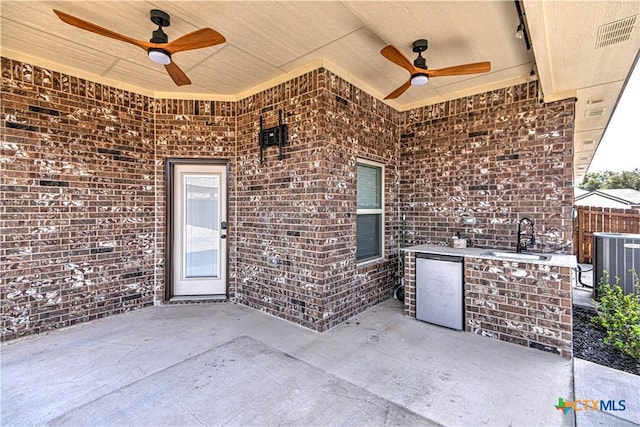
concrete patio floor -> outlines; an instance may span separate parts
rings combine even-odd
[[[388,300],[322,335],[244,306],[228,303],[152,307],[2,345],[2,368],[1,425],[22,425],[436,425],[574,425],[573,413],[564,414],[553,407],[560,397],[573,400],[572,361],[548,353],[424,323],[403,315],[400,301]]]
[[[638,390],[640,390],[640,376],[609,368],[578,358],[574,358],[574,394],[576,399],[606,398],[618,401],[623,400],[628,404],[624,411],[580,411],[576,413],[576,425],[581,427],[598,426],[615,426],[620,427],[640,425],[640,402]],[[583,270],[581,283],[575,282],[572,292],[572,299],[574,305],[590,308],[594,308],[593,293],[593,273],[592,266],[588,264],[580,264]]]

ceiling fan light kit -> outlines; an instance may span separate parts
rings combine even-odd
[[[427,81],[429,80],[428,75],[420,73],[416,74],[414,74],[411,78],[411,85],[415,86],[419,86],[424,85],[429,82]]]
[[[171,61],[171,55],[165,51],[161,49],[153,48],[148,49],[148,55],[151,60],[156,63],[162,65],[168,65]]]

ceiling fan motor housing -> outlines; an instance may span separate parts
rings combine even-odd
[[[428,68],[426,64],[426,60],[424,57],[420,56],[414,60],[414,66],[419,68],[426,69]]]
[[[157,28],[159,29],[153,31],[152,36],[150,40],[151,43],[166,43],[168,42],[168,38],[167,34],[163,32],[161,28]]]

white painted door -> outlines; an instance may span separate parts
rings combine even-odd
[[[226,166],[215,164],[176,164],[173,170],[173,226],[172,247],[173,297],[196,296],[226,296],[226,233],[226,210],[227,188]]]

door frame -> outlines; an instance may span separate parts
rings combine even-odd
[[[223,158],[218,159],[206,158],[165,158],[165,243],[164,247],[165,255],[165,269],[164,280],[165,284],[164,299],[166,301],[176,300],[173,294],[174,290],[173,277],[173,259],[172,255],[173,251],[173,225],[174,217],[173,212],[175,201],[173,188],[174,184],[174,172],[175,166],[186,165],[216,165],[225,167],[226,181],[226,211],[224,215],[227,220],[227,224],[229,224],[229,219],[228,215],[229,207],[229,159]],[[226,256],[224,261],[226,270],[225,299],[229,299],[229,238],[227,238],[227,245]],[[195,300],[210,299],[205,297],[184,298],[180,297],[180,301],[189,300]]]

